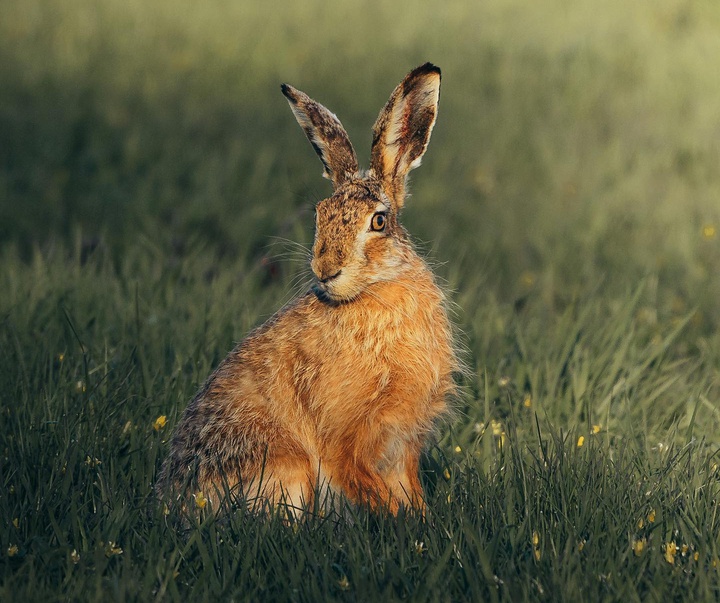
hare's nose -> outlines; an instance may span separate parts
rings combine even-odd
[[[316,253],[311,262],[311,267],[312,271],[320,283],[326,283],[338,277],[341,273],[343,264],[342,259],[339,253],[334,254],[332,258],[328,256],[333,255],[327,253]]]
[[[339,270],[333,274],[326,276],[324,274],[319,276],[319,278],[320,282],[325,283],[326,283],[340,276],[342,270]]]

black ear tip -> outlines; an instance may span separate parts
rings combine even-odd
[[[413,70],[412,75],[416,76],[429,74],[434,73],[441,75],[441,69],[435,65],[430,62],[426,62],[426,63],[420,66]]]
[[[283,94],[288,100],[295,104],[297,102],[296,97],[294,93],[294,89],[289,85],[283,82],[280,87]]]

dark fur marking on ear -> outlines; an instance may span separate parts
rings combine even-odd
[[[295,97],[292,93],[289,85],[285,83],[281,83],[281,90],[283,94],[292,104],[297,105],[299,100]]]
[[[321,147],[316,143],[314,139],[309,136],[308,137],[309,141],[311,144],[316,153],[320,158],[326,170],[329,170],[329,167],[326,162],[323,158],[323,152]]]
[[[440,68],[429,62],[428,62],[413,70],[405,79],[403,83],[403,98],[407,96],[412,90],[416,78],[428,74],[435,73],[441,76],[441,72]]]
[[[281,90],[288,100],[297,121],[304,131],[314,150],[323,164],[324,170],[324,175],[330,179],[336,187],[357,174],[359,169],[354,150],[343,127],[338,118],[322,105],[318,103],[302,92],[286,84],[281,84]]]

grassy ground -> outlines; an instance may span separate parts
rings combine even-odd
[[[720,589],[720,478],[717,453],[720,436],[720,79],[720,8],[711,2],[606,3],[496,0],[479,3],[291,3],[273,11],[242,2],[40,0],[0,3],[0,581],[1,600],[597,600],[715,600]],[[298,86],[340,114],[362,158],[368,155],[371,123],[393,87],[408,70],[428,59],[444,68],[440,115],[424,165],[415,174],[404,221],[449,287],[469,371],[455,418],[423,461],[429,518],[376,516],[354,508],[352,522],[321,516],[293,526],[240,514],[221,524],[206,517],[184,534],[153,504],[152,485],[170,433],[189,398],[230,347],[289,298],[303,269],[287,240],[311,243],[313,202],[329,193],[317,161],[278,91],[281,80]]]

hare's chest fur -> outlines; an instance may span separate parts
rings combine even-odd
[[[295,381],[303,385],[308,374],[315,376],[312,388],[298,387],[298,401],[315,425],[319,439],[336,436],[358,422],[389,427],[403,425],[406,433],[429,430],[434,420],[446,410],[445,396],[452,386],[454,360],[449,323],[444,308],[442,295],[429,276],[412,283],[388,283],[374,288],[371,294],[347,305],[323,308],[326,314],[322,324],[307,323],[305,332],[296,340],[306,364],[296,367]],[[314,299],[311,304],[323,303]]]

